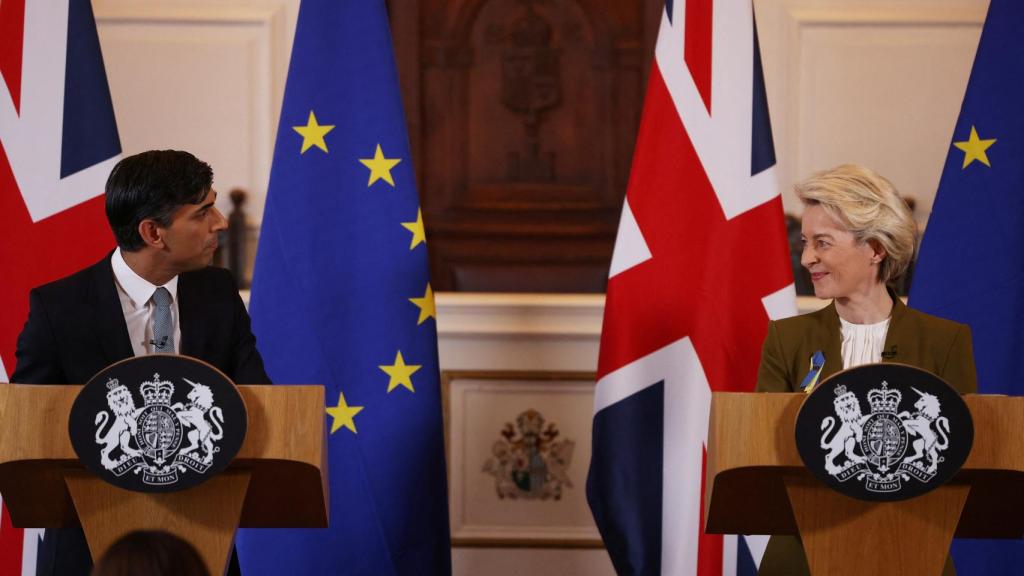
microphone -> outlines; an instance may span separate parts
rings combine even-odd
[[[882,350],[881,357],[885,359],[891,359],[897,356],[897,347],[894,343],[888,350]]]
[[[153,339],[150,340],[149,343],[152,346],[156,348],[162,348],[166,345],[168,337],[164,335],[159,342]]]

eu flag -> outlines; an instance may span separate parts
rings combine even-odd
[[[920,310],[968,324],[972,328],[979,387],[981,393],[1021,395],[1024,391],[1024,199],[1024,43],[1024,4],[1013,0],[992,0],[969,82],[923,242],[910,297],[911,304]],[[1019,574],[1024,568],[1024,545],[1019,541],[985,541],[961,540],[954,542],[953,557],[959,575],[986,574]]]
[[[250,309],[255,333],[270,377],[277,383],[325,384],[330,490],[330,529],[244,530],[237,541],[244,574],[418,575],[447,574],[451,572],[444,447],[439,386],[434,298],[429,282],[427,252],[384,0],[303,0],[299,14],[255,266]]]

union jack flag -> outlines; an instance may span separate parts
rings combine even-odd
[[[666,1],[610,273],[600,351],[593,428],[593,451],[587,489],[591,509],[618,574],[719,575],[753,570],[767,540],[704,534],[702,497],[710,400],[712,391],[752,391],[768,320],[796,313],[781,199],[777,187],[774,151],[751,1],[747,0]]]
[[[121,149],[90,0],[3,0],[0,4],[0,170],[0,268],[3,272],[0,295],[0,382],[5,382],[14,367],[15,342],[28,313],[28,291],[33,287],[57,279],[98,260],[115,245],[104,216],[103,191],[106,178],[119,157]],[[35,574],[36,550],[43,531],[14,529],[4,505],[0,521],[0,574]]]

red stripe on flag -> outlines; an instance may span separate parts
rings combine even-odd
[[[13,575],[21,573],[21,569],[23,550],[24,530],[20,528],[15,528],[11,522],[6,505],[2,505],[0,513],[0,575]]]
[[[0,74],[4,79],[13,101],[16,111],[20,111],[21,81],[23,54],[23,43],[25,0],[2,0],[0,4]]]
[[[703,495],[705,495],[706,463],[706,448],[702,452],[701,487],[702,499],[700,509],[700,524],[697,529],[699,533],[698,545],[697,574],[701,576],[722,576],[723,570],[723,536],[719,534],[709,534],[704,531],[705,515],[704,517]]]
[[[684,58],[694,82],[709,114],[711,113],[712,45],[713,0],[686,0],[685,23]]]
[[[3,78],[16,110],[20,112],[21,76],[23,54],[24,0],[0,0],[0,74]],[[23,550],[24,530],[12,527],[6,505],[0,505],[0,574],[9,575],[20,574]],[[13,347],[6,344],[5,337],[10,335],[9,324],[17,318],[23,318],[24,312],[19,314],[17,308],[7,308],[14,303],[0,295],[0,306],[4,307],[5,313],[0,316],[0,349],[6,370],[14,371],[13,353],[3,354],[8,351],[13,352]],[[17,187],[0,183],[0,219],[5,219],[8,207],[3,198],[10,191],[17,192]],[[8,272],[3,284],[22,275],[17,269],[7,267],[0,258],[0,269]],[[0,250],[7,250],[2,246],[9,241],[8,234],[0,232]],[[6,167],[7,161],[0,144],[0,161]]]

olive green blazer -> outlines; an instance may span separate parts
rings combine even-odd
[[[908,307],[891,292],[894,303],[883,353],[883,362],[897,362],[922,368],[939,376],[963,394],[976,392],[977,384],[970,328],[965,325],[929,315]],[[812,313],[770,322],[763,348],[757,383],[757,392],[796,392],[810,369],[810,357],[820,349],[826,359],[818,382],[842,370],[841,330],[839,317],[833,301],[827,307]],[[800,539],[793,536],[773,536],[770,540],[758,571],[762,576],[810,574]],[[948,558],[943,575],[955,575],[952,563]]]
[[[977,384],[970,329],[966,325],[932,316],[907,307],[899,298],[893,297],[894,305],[883,351],[883,362],[894,362],[911,365],[930,371],[946,381],[962,394],[976,392]],[[809,371],[811,356],[817,351],[824,353],[825,361],[819,382],[842,370],[841,337],[840,320],[833,302],[821,310],[803,315],[770,322],[758,372],[757,392],[796,392]]]

